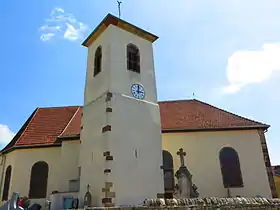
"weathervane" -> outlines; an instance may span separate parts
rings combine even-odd
[[[122,1],[117,0],[118,6],[119,18],[121,17],[121,5]]]

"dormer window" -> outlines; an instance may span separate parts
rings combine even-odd
[[[96,49],[95,53],[94,64],[94,72],[93,76],[95,76],[101,72],[102,62],[102,47],[100,46]]]
[[[134,45],[133,44],[129,44],[128,46],[127,44],[127,69],[131,71],[133,71],[139,73],[140,73],[140,56],[139,49]]]

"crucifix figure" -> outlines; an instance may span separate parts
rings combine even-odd
[[[117,0],[118,6],[119,18],[121,17],[121,5],[122,1]]]
[[[181,156],[180,157],[181,167],[184,167],[185,166],[184,161],[184,156],[186,156],[186,151],[185,153],[181,147],[177,153],[177,155]]]

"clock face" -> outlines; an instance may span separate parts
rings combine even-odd
[[[145,97],[145,91],[143,86],[139,84],[133,84],[131,87],[131,92],[133,96],[134,97],[138,99],[144,99]]]

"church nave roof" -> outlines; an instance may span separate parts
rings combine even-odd
[[[194,100],[160,101],[159,103],[162,127],[162,132],[180,132],[195,131],[218,130],[230,130],[253,129],[265,129],[269,128],[269,125],[254,121],[223,110],[208,104],[194,99]],[[71,138],[78,139],[81,128],[82,106],[67,106],[65,107],[61,107],[37,108],[31,115],[12,140],[1,152],[6,152],[16,148],[43,146],[61,146],[61,140],[66,138],[71,139]]]

